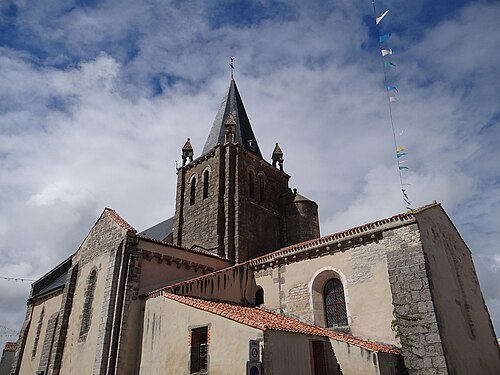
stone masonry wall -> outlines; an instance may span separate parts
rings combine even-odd
[[[220,255],[224,255],[223,243],[219,239],[221,232],[220,226],[223,225],[218,215],[220,201],[219,196],[220,185],[224,183],[224,176],[220,174],[220,160],[222,148],[218,147],[208,154],[184,167],[178,173],[176,211],[174,229],[174,244],[189,248],[193,246],[199,246]],[[209,177],[208,197],[203,198],[203,173],[208,169]],[[191,206],[190,201],[191,190],[190,185],[194,177],[196,180],[196,185],[195,202]]]
[[[48,322],[45,335],[38,371],[38,373],[43,374],[47,373],[51,352],[53,347],[55,332],[59,315],[59,311],[52,314]]]
[[[410,375],[427,375],[448,374],[443,348],[430,289],[428,276],[425,265],[425,259],[417,223],[404,227],[384,232],[384,238],[387,248],[387,257],[389,277],[393,299],[396,329],[401,342],[405,365]]]
[[[286,244],[286,233],[284,233],[284,206],[283,198],[287,193],[291,195],[288,185],[289,176],[265,161],[248,152],[242,147],[238,147],[238,167],[235,184],[237,205],[236,212],[236,241],[238,252],[237,261],[241,262],[278,249]],[[254,197],[250,196],[249,171],[255,172],[254,189]],[[264,188],[262,193],[259,184],[260,177],[264,180]]]

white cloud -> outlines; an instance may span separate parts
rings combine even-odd
[[[294,5],[295,18],[264,21],[247,27],[228,24],[213,29],[207,17],[213,3],[181,2],[177,9],[173,4],[106,2],[96,8],[74,9],[62,2],[53,2],[53,7],[32,6],[20,9],[19,22],[48,55],[41,60],[14,48],[3,47],[0,56],[0,176],[2,197],[0,204],[0,275],[37,278],[77,249],[84,236],[105,206],[114,208],[140,231],[173,214],[175,195],[175,163],[186,137],[191,137],[196,153],[200,153],[228,82],[228,57],[236,55],[236,79],[262,152],[268,160],[277,140],[285,153],[285,170],[292,175],[291,186],[318,203],[324,234],[404,211],[387,108],[377,51],[366,47],[372,43],[361,17],[371,13],[356,2],[336,3],[336,11],[330,14],[331,3],[305,9],[301,1]],[[442,202],[473,251],[487,304],[496,327],[500,327],[499,261],[494,244],[500,233],[498,174],[499,157],[496,148],[500,139],[497,110],[498,94],[493,81],[500,71],[498,54],[482,52],[498,50],[498,33],[488,27],[498,14],[498,4],[472,4],[420,34],[417,43],[396,51],[392,59],[398,66],[394,79],[401,92],[393,113],[397,131],[405,130],[397,142],[408,148],[408,192],[415,207],[436,199]],[[19,327],[25,313],[26,284],[19,284],[14,294],[7,282],[0,281],[0,298],[10,300],[9,310],[0,310],[0,320]],[[422,4],[393,6],[391,13],[399,9],[402,19],[410,19]],[[152,79],[162,76],[162,95],[153,96]],[[478,25],[483,25],[483,38],[473,39]],[[76,60],[63,68],[51,64]],[[166,75],[180,79],[172,85]],[[407,34],[403,34],[398,43],[406,42]],[[396,16],[383,21],[396,23]],[[472,56],[467,52],[481,49]]]

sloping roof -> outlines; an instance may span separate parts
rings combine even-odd
[[[66,282],[67,277],[69,270],[62,274],[56,279],[33,295],[32,298],[34,298],[52,291],[64,286]]]
[[[5,344],[4,351],[8,352],[12,352],[16,350],[17,346],[18,345],[14,342],[6,342]]]
[[[221,104],[204,147],[202,154],[205,154],[218,144],[224,144],[224,124],[230,112],[236,123],[236,142],[243,145],[249,151],[262,159],[262,155],[258,145],[247,115],[240,95],[237,88],[235,81],[231,79],[229,89]]]
[[[119,215],[116,212],[116,211],[110,208],[105,208],[104,213],[106,213],[113,221],[126,230],[130,232],[136,232],[136,229],[133,227]]]
[[[195,308],[212,313],[251,327],[259,329],[263,331],[270,330],[274,330],[299,333],[326,337],[351,344],[374,352],[378,351],[393,354],[400,354],[399,350],[393,346],[379,344],[347,335],[338,333],[324,328],[304,323],[296,319],[279,314],[267,309],[258,307],[249,307],[222,302],[218,302],[166,293],[165,292],[164,297]]]
[[[138,236],[145,237],[155,240],[159,241],[163,241],[173,230],[174,220],[175,217],[171,217],[139,233],[138,232]]]

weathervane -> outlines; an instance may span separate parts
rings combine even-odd
[[[230,59],[230,65],[229,63],[231,70],[231,79],[233,79],[234,66],[234,62],[233,64],[235,57],[231,56]]]

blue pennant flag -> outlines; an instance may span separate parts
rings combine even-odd
[[[407,193],[406,195],[406,190],[405,189],[401,189],[402,192],[405,199],[405,200],[409,199]]]
[[[390,61],[384,61],[384,68],[386,68],[386,69],[392,66],[395,67],[397,66]]]
[[[394,90],[397,92],[399,92],[397,88],[394,86],[387,86],[387,90],[389,91]]]
[[[397,158],[399,158],[408,154],[405,153],[403,152],[401,153],[397,153]]]
[[[384,43],[386,41],[391,37],[391,33],[387,33],[389,34],[380,35],[379,37],[379,41],[380,43]]]
[[[410,169],[406,166],[405,166],[399,165],[399,170]]]

